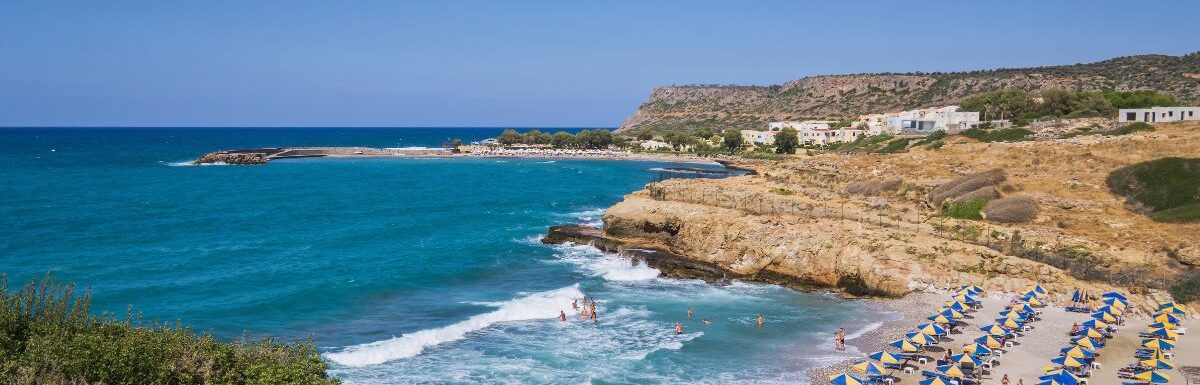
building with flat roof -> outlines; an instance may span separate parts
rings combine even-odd
[[[979,123],[979,112],[963,111],[958,111],[959,106],[946,106],[920,109],[884,114],[885,125],[886,129],[881,129],[879,133],[887,133],[899,135],[926,135],[939,130],[954,134],[970,128]]]
[[[1144,122],[1149,123],[1183,121],[1200,120],[1200,107],[1152,107],[1150,108],[1126,109],[1120,109],[1118,112],[1118,122]]]

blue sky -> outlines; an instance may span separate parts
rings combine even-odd
[[[100,1],[6,0],[0,3],[0,126],[463,126],[616,127],[658,85],[703,83],[774,84],[809,75],[887,71],[941,71],[1076,63],[1143,53],[1183,54],[1200,50],[1200,2],[1028,1],[867,1],[863,2],[739,1],[507,1]]]

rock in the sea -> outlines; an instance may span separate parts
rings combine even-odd
[[[217,152],[207,153],[193,162],[193,164],[217,164],[250,165],[265,164],[268,160],[267,154],[255,152],[223,152]]]

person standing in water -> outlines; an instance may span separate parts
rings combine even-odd
[[[711,321],[706,318],[703,318],[702,321],[703,325],[706,327],[710,325],[711,323]]]
[[[838,351],[845,351],[845,332],[844,327],[840,327],[836,335],[836,347]]]
[[[565,321],[567,320],[566,316],[565,311],[560,311],[560,321]]]
[[[687,318],[692,318],[693,314],[692,307],[688,307],[687,312]]]
[[[675,325],[675,331],[677,335],[683,334],[683,328],[681,323],[677,322]]]
[[[764,323],[764,319],[761,313],[760,313],[757,318],[757,325],[758,327],[762,327]]]
[[[573,310],[578,310],[579,308],[578,303],[578,299],[573,299],[573,303],[572,304]]]

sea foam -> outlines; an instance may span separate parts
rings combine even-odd
[[[425,348],[462,339],[469,333],[481,330],[497,323],[539,319],[550,319],[558,317],[559,312],[567,308],[572,300],[583,296],[577,285],[532,294],[505,302],[496,310],[470,317],[466,320],[443,327],[418,331],[386,340],[351,346],[339,352],[325,354],[327,358],[341,365],[356,367],[378,364],[393,360],[418,356]]]
[[[616,254],[604,252],[592,246],[569,243],[555,246],[558,251],[557,256],[562,260],[579,266],[594,276],[599,276],[609,281],[642,281],[655,279],[660,275],[660,271],[641,263],[634,265],[629,259]]]

